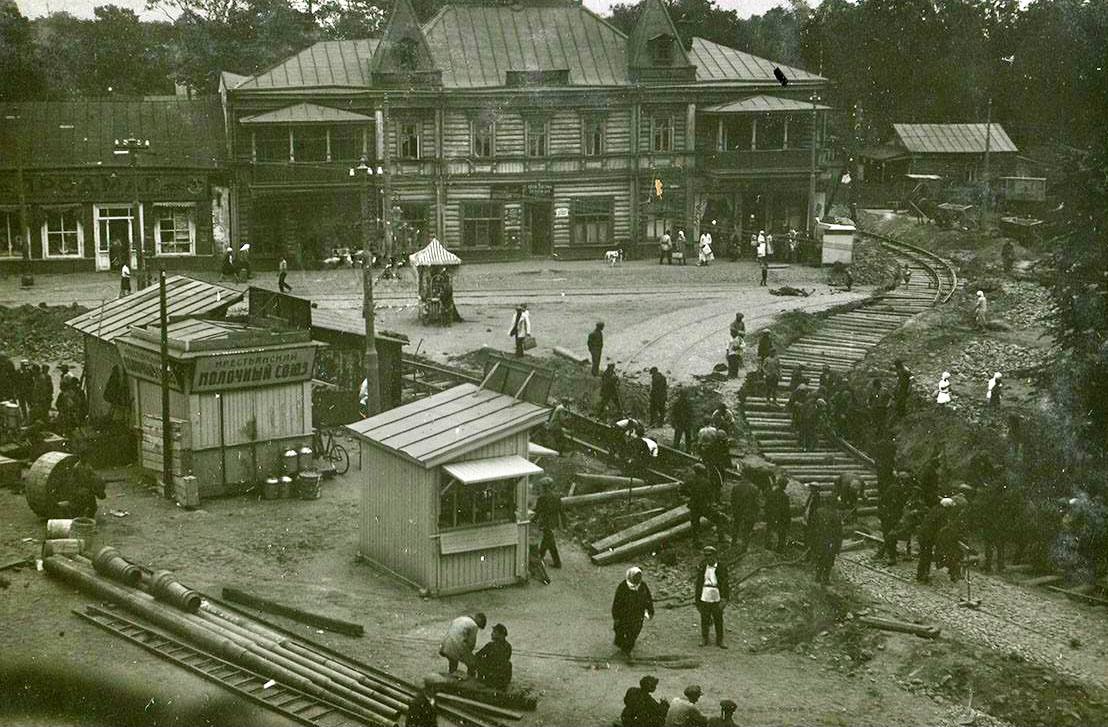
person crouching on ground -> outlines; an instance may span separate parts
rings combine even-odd
[[[732,718],[738,706],[736,702],[728,699],[720,700],[720,715],[709,719],[707,723],[708,727],[734,727],[736,724]]]
[[[664,700],[652,697],[659,683],[657,678],[651,675],[641,677],[638,687],[629,687],[625,694],[624,701],[625,707],[621,714],[620,727],[657,727],[663,724],[670,704]]]
[[[702,688],[697,685],[690,685],[684,689],[683,697],[678,697],[674,699],[668,711],[664,725],[668,727],[677,727],[707,725],[707,719],[696,705],[702,694]]]
[[[473,651],[476,646],[478,631],[484,629],[487,622],[485,614],[480,612],[470,616],[466,615],[460,616],[452,621],[441,645],[439,654],[448,660],[448,672],[456,673],[459,662],[466,664],[469,675],[474,675],[477,663]]]
[[[654,605],[652,595],[647,585],[643,580],[641,568],[631,567],[626,571],[625,580],[620,583],[616,590],[611,609],[615,636],[614,642],[623,654],[629,657],[643,626],[644,620],[654,616]]]
[[[507,639],[508,631],[504,625],[498,623],[491,630],[492,639],[476,653],[478,679],[492,688],[498,690],[505,690],[512,679],[512,666],[511,662],[512,648]]]

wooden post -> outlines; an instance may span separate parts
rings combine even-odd
[[[373,190],[368,168],[356,170],[362,175],[362,193],[363,277],[363,310],[365,330],[365,347],[364,351],[367,397],[366,404],[367,416],[371,417],[380,412],[379,377],[379,363],[375,343],[375,317],[373,292],[372,243],[372,227],[371,223],[372,207],[371,195]]]
[[[168,329],[166,274],[164,269],[159,272],[159,318],[161,330],[160,343],[162,430],[163,462],[163,495],[169,499],[173,496],[172,440],[170,410],[170,402],[169,379],[171,375],[168,353]]]

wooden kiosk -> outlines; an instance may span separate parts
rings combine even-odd
[[[168,324],[168,353],[170,373],[170,414],[174,440],[173,463],[175,475],[195,474],[201,498],[234,492],[244,483],[252,483],[281,473],[283,452],[311,444],[313,434],[311,384],[317,350],[322,344],[312,341],[308,330],[273,330],[220,321],[186,319]],[[144,469],[162,472],[162,425],[160,375],[160,327],[135,328],[115,342],[130,381],[135,426],[140,429],[139,455]]]
[[[432,238],[429,244],[421,250],[408,257],[418,276],[418,290],[420,301],[420,320],[424,323],[445,323],[452,322],[456,312],[453,306],[453,295],[444,295],[444,283],[452,292],[453,286],[452,277],[463,261],[447,249],[436,238]]]
[[[362,467],[361,523],[359,533],[359,556],[431,595],[445,595],[523,582],[528,578],[528,479],[543,471],[529,460],[529,431],[546,420],[549,411],[545,404],[551,378],[524,365],[492,358],[481,385],[463,384],[348,426],[360,440]]]

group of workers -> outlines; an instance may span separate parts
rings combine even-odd
[[[57,399],[54,395],[55,388],[50,365],[33,363],[25,358],[17,369],[7,354],[0,353],[0,401],[11,401],[17,403],[22,424],[48,425],[51,420],[51,410],[56,408],[58,429],[67,434],[84,422],[88,414],[87,400],[78,378],[70,373],[70,365],[62,363],[57,367],[60,378]]]
[[[652,727],[687,726],[727,727],[735,724],[733,717],[738,705],[734,700],[724,699],[719,702],[720,708],[719,714],[708,717],[701,711],[700,702],[704,692],[699,685],[689,685],[683,690],[682,695],[670,701],[654,696],[660,681],[650,674],[640,678],[638,687],[630,687],[624,695],[624,708],[620,716],[619,727]]]

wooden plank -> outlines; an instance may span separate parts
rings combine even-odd
[[[664,483],[656,485],[652,485],[580,495],[563,497],[561,501],[564,507],[571,507],[621,499],[630,499],[667,493],[680,488],[680,483]]]
[[[682,505],[650,518],[599,540],[590,545],[590,552],[597,553],[611,549],[674,525],[689,517],[688,506]]]
[[[489,526],[472,528],[464,528],[459,530],[442,532],[438,536],[440,543],[440,553],[444,555],[515,545],[519,544],[520,537],[518,524],[513,522]]]
[[[865,625],[879,629],[911,634],[926,638],[936,638],[941,634],[941,629],[932,625],[922,625],[870,616],[861,616],[856,620]]]
[[[662,531],[631,542],[610,550],[591,556],[592,562],[597,565],[603,565],[618,562],[637,554],[647,552],[666,541],[684,538],[691,530],[691,522],[684,522]]]
[[[223,587],[222,592],[222,597],[229,601],[270,613],[287,617],[293,620],[323,629],[352,636],[361,636],[365,633],[363,625],[309,612],[289,606],[233,588]]]
[[[1021,582],[1021,585],[1032,587],[1043,586],[1048,586],[1062,582],[1065,579],[1059,575],[1045,575],[1025,580]]]
[[[1108,599],[1101,598],[1090,594],[1073,589],[1066,589],[1055,586],[1049,585],[1045,587],[1052,591],[1060,593],[1064,595],[1076,598],[1095,604],[1108,606]]]

